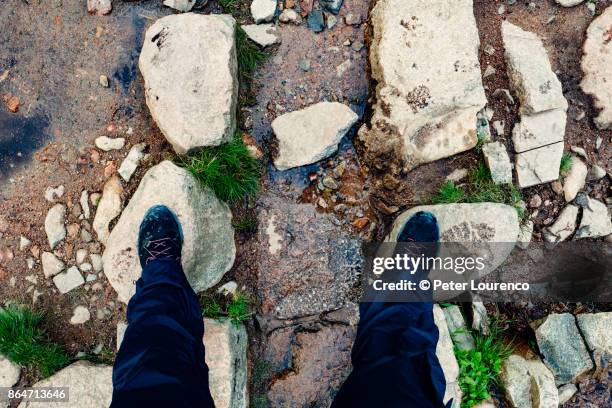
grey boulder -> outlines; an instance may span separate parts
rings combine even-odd
[[[188,13],[163,17],[147,29],[139,61],[139,67],[144,79],[146,102],[153,118],[164,135],[177,153],[182,154],[199,147],[219,145],[232,139],[236,128],[236,108],[238,87],[235,39],[235,20],[229,15],[207,15]]]
[[[165,205],[175,212],[181,223],[184,237],[182,253],[182,265],[188,280],[196,292],[204,290],[216,284],[231,267],[235,257],[234,231],[231,222],[231,212],[227,205],[218,200],[212,191],[202,187],[188,171],[167,160],[150,169],[145,175],[108,238],[103,256],[104,271],[110,283],[117,292],[119,300],[127,303],[135,290],[135,281],[140,277],[141,268],[137,254],[137,241],[139,226],[147,210],[155,205]]]

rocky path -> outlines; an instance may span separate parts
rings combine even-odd
[[[610,239],[610,153],[609,32],[611,9],[605,2],[591,2],[568,8],[549,0],[528,3],[509,1],[318,0],[238,2],[221,17],[222,3],[165,0],[164,4],[88,1],[90,16],[83,5],[25,4],[15,0],[0,12],[0,20],[19,29],[1,34],[0,86],[5,107],[0,112],[0,168],[2,191],[0,222],[0,300],[17,300],[53,314],[52,336],[78,358],[87,354],[105,356],[109,364],[122,335],[125,306],[139,272],[133,247],[139,219],[150,205],[162,202],[176,210],[185,228],[184,269],[194,289],[212,293],[228,283],[253,298],[253,314],[243,327],[207,319],[206,341],[214,399],[220,407],[327,407],[350,370],[350,351],[357,324],[362,243],[394,237],[410,214],[425,208],[438,216],[444,241],[519,243],[525,249],[531,240],[553,243],[575,239]],[[533,347],[525,353],[520,349],[504,364],[505,397],[497,394],[495,402],[520,407],[604,402],[606,365],[610,358],[609,311],[598,306],[557,311],[553,306],[537,321],[535,305],[526,305]],[[236,129],[265,168],[258,197],[228,206],[167,158],[230,140]],[[445,180],[474,193],[468,173],[483,159],[495,185],[516,184],[522,199],[468,199],[461,203],[427,205]],[[466,324],[459,307],[435,308],[441,339],[438,352],[448,381],[447,397],[460,401],[459,374],[451,333]],[[96,379],[97,388],[74,402],[78,406],[109,405],[109,368],[77,362],[45,381],[51,385],[86,374]],[[269,54],[246,84],[239,81],[234,26],[238,25]],[[0,359],[0,372],[7,383],[31,384],[38,375]],[[233,222],[246,216],[257,220],[252,231],[234,231]],[[469,320],[476,322],[482,303],[465,306]]]

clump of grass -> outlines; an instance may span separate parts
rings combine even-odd
[[[215,319],[229,319],[233,324],[237,325],[249,319],[251,315],[250,306],[251,302],[247,296],[238,292],[235,294],[230,296],[216,295],[204,295],[201,299],[202,310],[204,317]]]
[[[257,193],[259,189],[259,180],[261,172],[259,164],[251,155],[240,137],[236,135],[232,141],[218,146],[205,148],[188,156],[179,158],[179,164],[188,169],[203,186],[211,188],[220,199],[230,202],[234,202]]]
[[[4,309],[0,309],[0,353],[16,364],[38,371],[43,377],[47,377],[68,364],[70,359],[63,347],[50,341],[48,335],[42,325],[43,316],[25,307],[11,305]]]
[[[504,343],[502,339],[503,330],[498,319],[493,319],[489,328],[489,334],[486,336],[477,332],[473,333],[475,348],[471,350],[461,350],[455,346],[455,353],[460,369],[458,380],[460,388],[463,392],[463,396],[461,404],[461,408],[471,408],[480,402],[490,398],[490,389],[498,382],[503,362],[507,358],[512,354],[512,345]]]
[[[218,0],[218,3],[221,7],[225,13],[231,13],[237,10],[237,9],[240,5],[240,1],[238,0]]]
[[[260,50],[258,46],[249,40],[245,31],[239,26],[236,27],[236,44],[237,50],[238,72],[240,79],[243,80],[251,79],[253,73],[258,66],[267,58],[268,54]]]
[[[437,204],[460,203],[460,202],[471,203],[491,202],[504,203],[513,206],[516,210],[521,220],[526,217],[526,211],[520,204],[522,200],[522,193],[517,187],[511,184],[507,185],[498,185],[494,183],[491,177],[490,171],[486,165],[481,163],[471,171],[468,182],[466,187],[456,186],[453,182],[449,181],[444,182],[438,191],[431,199],[431,204]]]
[[[435,196],[431,200],[433,204],[445,204],[461,202],[464,198],[465,194],[462,188],[457,186],[451,181],[447,181],[442,184]]]
[[[571,170],[572,166],[572,156],[568,153],[564,153],[562,156],[560,164],[560,171],[559,171],[561,176],[564,176]]]

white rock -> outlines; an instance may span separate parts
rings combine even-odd
[[[612,222],[610,218],[610,214],[606,205],[599,201],[592,198],[588,198],[588,202],[586,206],[583,207],[583,213],[581,222],[577,232],[576,231],[575,239],[584,238],[592,238],[603,237],[612,234]]]
[[[314,163],[327,157],[335,152],[341,139],[358,120],[357,114],[344,104],[333,102],[321,102],[303,109],[284,114],[276,118],[272,123],[272,128],[279,142],[279,156],[274,160],[274,164],[279,171]]]
[[[561,142],[521,153],[517,154],[515,166],[517,175],[517,179],[519,187],[524,188],[539,184],[550,182],[558,179],[561,160],[563,153],[563,143]]]
[[[79,270],[76,266],[71,266],[68,270],[57,275],[53,277],[53,281],[60,293],[64,294],[80,286],[85,282]]]
[[[453,344],[443,311],[436,303],[433,308],[434,321],[439,331],[439,336],[436,348],[436,355],[442,368],[446,382],[446,388],[443,400],[445,404],[452,398],[459,401],[461,400],[461,392],[459,388],[454,386],[457,382],[459,374],[459,366],[455,357],[453,349]]]
[[[85,219],[89,219],[91,214],[90,215],[90,211],[88,199],[88,192],[85,190],[83,190],[80,196],[80,203],[83,213],[83,215]]]
[[[598,313],[580,314],[577,317],[578,326],[584,338],[589,349],[593,353],[598,352],[602,354],[607,361],[612,361],[612,338],[610,335],[610,330],[612,327],[612,312],[602,312]]]
[[[116,342],[117,350],[119,350],[122,343],[128,326],[127,322],[119,322],[117,323],[116,336]]]
[[[481,72],[478,58],[479,38],[471,0],[461,0],[450,2],[443,0],[422,1],[418,0],[382,0],[377,2],[371,13],[373,32],[370,50],[371,76],[377,81],[375,106],[369,129],[364,126],[359,134],[370,154],[379,155],[393,150],[398,157],[402,158],[408,168],[443,158],[471,149],[477,144],[476,125],[476,115],[487,103],[481,78]],[[462,32],[450,40],[448,33]]]
[[[84,243],[88,243],[91,242],[93,238],[92,239],[91,233],[84,228],[82,229],[81,230],[81,239]]]
[[[267,22],[272,20],[276,11],[277,5],[277,0],[253,0],[250,7],[251,13],[256,24],[257,23]]]
[[[574,231],[576,227],[576,221],[578,214],[578,207],[574,205],[569,204],[562,210],[554,224],[547,228],[543,236],[546,241],[551,242],[561,242],[568,238]]]
[[[487,166],[489,167],[492,179],[495,184],[512,184],[512,165],[505,147],[501,142],[491,142],[483,145],[482,149]]]
[[[76,253],[76,261],[79,265],[83,263],[87,257],[88,253],[89,252],[85,249],[78,249]]]
[[[472,329],[479,331],[482,335],[488,335],[489,331],[489,320],[487,312],[483,302],[475,300],[471,303],[472,309]]]
[[[507,398],[511,402],[513,407],[520,408],[554,408],[558,407],[558,392],[555,383],[554,377],[550,370],[539,360],[526,360],[522,357],[518,355],[512,355],[504,361],[501,376],[503,380]]]
[[[571,161],[572,165],[567,175],[563,181],[563,185],[564,195],[566,202],[571,202],[575,198],[577,194],[584,186],[586,181],[586,177],[588,172],[587,168],[583,161],[572,155]]]
[[[63,185],[61,185],[55,188],[51,187],[47,187],[45,191],[44,196],[46,200],[52,203],[54,203],[62,197],[65,191],[65,189]]]
[[[28,257],[26,260],[26,264],[28,268],[29,269],[33,269],[34,265],[35,265],[35,261],[32,257]]]
[[[175,9],[179,11],[186,12],[190,11],[192,9],[196,2],[196,0],[164,0],[163,3],[166,6]]]
[[[56,373],[52,376],[33,385],[33,387],[39,388],[52,387],[67,387],[69,390],[69,401],[58,404],[34,403],[27,401],[22,401],[18,408],[31,408],[41,406],[60,406],[63,408],[105,408],[110,406],[112,398],[113,387],[112,382],[112,366],[102,365],[93,365],[92,363],[84,361],[78,361],[63,369]]]
[[[169,161],[165,161],[147,171],[107,241],[103,257],[104,271],[110,283],[118,293],[119,300],[126,303],[135,291],[134,282],[140,277],[141,269],[137,254],[137,239],[139,226],[147,210],[156,204],[166,205],[175,212],[181,222],[184,238],[182,253],[183,267],[187,278],[196,292],[204,290],[218,283],[226,271],[230,269],[235,257],[234,233],[231,224],[231,212],[226,204],[219,201],[211,190],[202,187],[188,171],[175,165]]]
[[[298,14],[295,10],[291,9],[284,9],[279,16],[279,21],[283,23],[296,23],[300,21],[300,18]]]
[[[66,229],[64,223],[66,208],[63,204],[57,204],[49,210],[45,219],[45,230],[51,250],[66,237]]]
[[[82,271],[87,272],[92,270],[92,265],[89,263],[85,262],[79,265],[79,269]],[[88,277],[89,279],[89,276]]]
[[[112,9],[112,5],[111,0],[87,0],[87,4],[88,12],[91,14],[101,15],[105,15],[110,13]]]
[[[96,281],[98,277],[96,274],[88,273],[85,279],[87,283],[88,282],[92,282]],[[83,264],[89,266],[89,270],[91,269],[91,265],[89,264]]]
[[[584,0],[556,0],[557,3],[563,7],[571,7],[575,6],[584,2]]]
[[[586,93],[592,95],[595,107],[601,110],[599,115],[593,120],[599,129],[608,129],[612,128],[612,88],[609,83],[612,83],[612,41],[610,41],[610,28],[612,25],[612,7],[608,6],[601,15],[595,18],[587,30],[587,37],[583,47],[583,57],[581,62],[581,66],[584,74],[581,84],[582,90]]]
[[[522,249],[527,249],[532,239],[534,224],[532,220],[527,220],[520,228],[520,233],[517,241],[517,245]]]
[[[101,136],[95,139],[95,146],[104,151],[119,150],[123,148],[125,144],[125,138],[110,138],[106,136]]]
[[[12,362],[0,354],[0,387],[13,387],[19,380],[21,374],[21,370],[20,366]]]
[[[56,257],[53,253],[47,252],[43,252],[41,256],[41,260],[43,272],[45,277],[48,278],[52,277],[64,270],[65,266],[63,262]]]
[[[594,164],[590,169],[588,175],[588,180],[592,181],[594,180],[598,180],[606,176],[606,170],[596,164]]]
[[[439,226],[441,242],[453,242],[478,243],[478,245],[467,245],[464,252],[479,252],[470,254],[466,253],[456,254],[456,248],[452,246],[442,247],[439,255],[442,259],[446,256],[482,256],[486,258],[485,267],[474,278],[486,275],[496,268],[505,260],[512,250],[519,234],[519,224],[517,210],[513,207],[508,205],[496,203],[477,203],[473,204],[447,204],[418,206],[405,211],[398,216],[386,241],[395,242],[399,234],[410,217],[420,211],[431,212],[436,218]],[[434,280],[441,271],[432,270],[429,277]],[[469,272],[458,276],[462,279],[469,279]],[[445,252],[452,251],[451,255]],[[444,296],[441,291],[439,296]]]
[[[95,272],[99,272],[102,271],[103,267],[102,256],[98,254],[90,254],[90,259],[92,267]]]
[[[31,241],[27,238],[23,236],[20,236],[20,239],[19,250],[22,251],[26,250],[31,244]]]
[[[460,308],[456,305],[452,305],[442,308],[448,328],[449,332],[453,334],[451,335],[453,343],[456,347],[462,350],[471,350],[475,348],[474,340],[468,329],[464,318]]]
[[[522,115],[520,122],[515,125],[512,138],[515,151],[519,153],[523,152],[564,140],[567,113],[562,109],[555,109],[530,115]]]
[[[469,174],[468,170],[465,168],[459,168],[461,169],[456,169],[451,172],[446,178],[447,181],[450,181],[457,182],[467,177]]]
[[[578,390],[576,386],[576,385],[570,383],[562,386],[558,388],[559,402],[559,406],[563,405],[571,399]]]
[[[131,148],[127,156],[122,163],[119,168],[118,172],[121,177],[127,182],[128,182],[136,170],[141,160],[144,156],[144,151],[147,147],[146,143],[142,142],[135,145]]]
[[[234,296],[236,294],[238,287],[237,283],[234,281],[230,281],[218,288],[217,293],[219,293],[223,295],[230,295]]]
[[[553,109],[561,109],[566,112],[568,105],[563,95],[561,84],[552,70],[547,53],[540,38],[535,34],[524,30],[504,20],[502,24],[502,31],[508,75],[512,86],[518,96],[521,103],[521,114],[532,114]]]
[[[73,315],[70,320],[70,324],[75,325],[82,324],[86,322],[91,319],[90,318],[91,316],[89,311],[86,307],[82,306],[78,306],[73,310]]]
[[[588,156],[585,150],[582,148],[578,146],[570,146],[570,150],[586,160],[588,160]]]
[[[248,406],[247,383],[247,333],[242,325],[236,326],[228,320],[222,322],[210,319],[204,319],[205,331],[203,341],[206,346],[206,362],[209,368],[209,388],[214,401],[217,408],[233,408],[244,407]]]
[[[109,228],[111,221],[121,214],[122,202],[121,196],[123,191],[123,188],[119,179],[115,174],[104,185],[102,197],[98,204],[93,222],[93,228],[97,235],[99,241],[105,244],[110,233]]]
[[[280,37],[276,33],[276,27],[272,24],[254,24],[252,25],[243,25],[242,28],[246,33],[249,39],[250,39],[262,47],[266,47],[270,45],[275,44],[280,42]]]
[[[229,15],[207,15],[187,13],[178,15],[170,15],[157,20],[146,32],[144,43],[139,60],[139,67],[145,81],[145,97],[151,114],[160,129],[177,153],[182,154],[199,147],[218,145],[232,139],[236,128],[236,109],[238,88],[237,77],[237,64],[235,42],[235,20]]]

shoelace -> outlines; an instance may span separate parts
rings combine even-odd
[[[172,249],[168,241],[172,241],[172,238],[168,237],[150,241],[149,245],[145,248],[149,255],[144,265],[161,257],[170,257],[169,251]],[[180,256],[176,258],[179,260]]]

